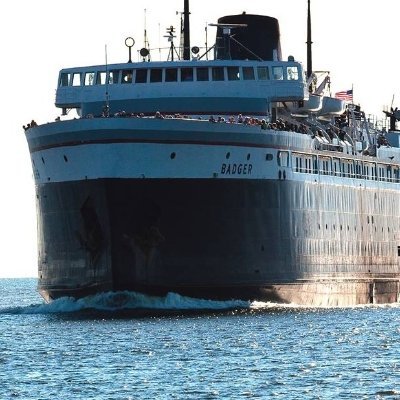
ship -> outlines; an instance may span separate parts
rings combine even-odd
[[[323,306],[344,306],[398,302],[400,287],[400,143],[396,123],[400,118],[397,110],[386,111],[392,125],[387,131],[369,119],[360,107],[326,92],[330,82],[329,74],[320,75],[312,70],[310,1],[308,7],[307,68],[293,57],[282,60],[278,20],[269,16],[249,14],[228,15],[218,19],[215,45],[204,50],[190,45],[189,2],[185,0],[182,24],[183,47],[174,46],[174,27],[167,29],[169,52],[166,61],[151,61],[151,50],[143,46],[136,61],[132,62],[133,37],[125,40],[130,55],[127,62],[84,67],[63,68],[58,75],[55,104],[61,111],[61,118],[45,124],[32,123],[25,128],[35,183],[38,242],[38,290],[47,301],[66,296],[77,298],[103,292],[135,291],[159,297],[171,292],[196,298],[257,300]],[[63,118],[73,109],[79,117]]]

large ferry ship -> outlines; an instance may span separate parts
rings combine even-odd
[[[36,188],[38,235],[38,288],[46,300],[67,296],[80,297],[104,291],[136,291],[158,296],[173,292],[194,297],[214,299],[252,299],[313,305],[345,305],[398,302],[400,286],[400,161],[399,136],[395,125],[400,116],[397,110],[388,111],[392,127],[386,134],[357,106],[328,94],[329,74],[320,76],[312,70],[310,16],[309,23],[307,70],[292,57],[282,61],[278,21],[271,17],[246,14],[225,16],[218,20],[216,45],[205,50],[190,46],[188,0],[185,0],[182,29],[184,41],[182,51],[174,45],[174,30],[168,30],[170,49],[168,60],[162,62],[150,61],[151,51],[145,47],[140,52],[140,61],[132,63],[131,52],[134,41],[128,37],[129,61],[125,63],[61,69],[58,77],[56,104],[65,116],[73,108],[80,117],[39,125],[32,123],[26,130]]]

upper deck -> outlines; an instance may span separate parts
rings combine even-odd
[[[207,61],[194,60],[190,61],[144,62],[115,64],[62,69],[59,75],[55,106],[65,109],[75,108],[82,117],[88,114],[100,115],[105,105],[109,106],[111,113],[122,111],[151,114],[157,111],[172,113],[180,113],[192,115],[229,114],[245,113],[249,115],[267,115],[270,111],[271,103],[283,101],[301,101],[308,97],[302,64],[293,61],[215,60]]]

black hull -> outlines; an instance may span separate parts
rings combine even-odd
[[[379,229],[366,223],[367,217],[363,210],[353,206],[374,199],[374,191],[341,188],[287,181],[222,179],[100,179],[75,182],[42,184],[37,187],[39,254],[39,291],[49,300],[64,296],[80,297],[98,292],[128,290],[160,295],[172,292],[199,298],[261,300],[307,304],[334,305],[393,302],[398,300],[400,271],[395,235],[391,234],[398,226],[398,216],[387,214],[379,220]],[[387,210],[395,209],[393,202],[399,203],[399,198],[387,196]],[[347,213],[339,214],[336,202],[350,205]],[[333,198],[322,207],[318,200],[327,193]]]

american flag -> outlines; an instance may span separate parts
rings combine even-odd
[[[352,90],[342,91],[335,93],[335,98],[336,98],[347,101],[353,101],[353,90],[351,89]]]

